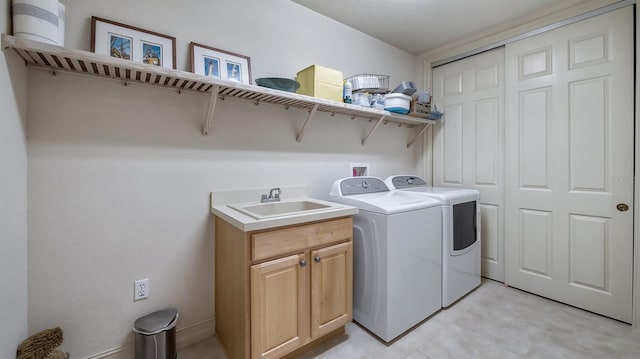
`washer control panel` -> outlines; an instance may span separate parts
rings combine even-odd
[[[429,186],[422,178],[415,176],[397,176],[392,178],[392,183],[394,188],[398,189],[414,187]]]
[[[388,192],[389,190],[385,183],[381,179],[374,177],[356,177],[345,179],[340,183],[340,188],[343,196],[363,194],[381,192]]]

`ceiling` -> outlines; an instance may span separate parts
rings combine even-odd
[[[507,25],[514,25],[559,11],[587,0],[291,0],[308,8],[407,52],[417,55],[453,41],[478,33],[489,31],[494,28],[501,30]]]

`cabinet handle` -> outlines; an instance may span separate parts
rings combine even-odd
[[[306,261],[305,259],[301,259],[299,263],[301,267],[305,267],[306,265]]]
[[[316,256],[314,259],[315,262],[318,263],[321,261],[321,257],[320,256]]]

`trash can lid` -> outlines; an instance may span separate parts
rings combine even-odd
[[[172,328],[176,325],[178,314],[176,308],[170,308],[165,310],[155,312],[139,318],[134,323],[134,332],[147,335],[155,334]]]

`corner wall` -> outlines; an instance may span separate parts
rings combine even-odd
[[[27,337],[27,226],[27,167],[26,134],[25,124],[26,120],[26,69],[21,60],[12,50],[0,53],[0,217],[0,308],[2,308],[2,329],[0,329],[0,358],[15,358],[17,345]],[[0,2],[0,31],[5,33],[10,31],[10,0]]]

